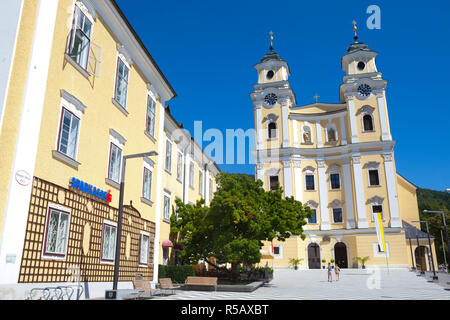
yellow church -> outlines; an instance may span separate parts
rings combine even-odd
[[[426,237],[419,231],[420,236],[414,237],[416,228],[420,228],[416,191],[417,187],[396,172],[394,151],[395,141],[392,137],[386,95],[388,81],[384,79],[376,64],[377,53],[359,40],[354,26],[355,37],[341,60],[341,67],[345,74],[339,89],[339,101],[330,103],[317,102],[305,105],[298,105],[296,96],[289,82],[290,71],[288,63],[274,50],[271,37],[270,51],[254,67],[257,71],[258,78],[253,91],[250,95],[254,105],[255,123],[255,178],[264,182],[264,189],[269,190],[280,184],[286,197],[293,197],[312,209],[313,214],[305,226],[305,240],[296,235],[283,242],[265,243],[263,257],[273,260],[262,260],[262,264],[268,263],[276,268],[289,267],[290,258],[300,259],[299,269],[319,269],[329,262],[334,262],[342,268],[356,268],[362,266],[358,258],[368,257],[364,267],[421,268],[430,270],[432,265]],[[382,214],[386,246],[386,252],[380,251],[373,217],[377,212]]]

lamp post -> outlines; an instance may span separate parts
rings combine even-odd
[[[438,280],[438,277],[436,275],[434,261],[432,251],[431,241],[429,231],[428,222],[426,221],[413,221],[416,222],[425,223],[426,225],[427,233],[428,237],[429,247],[431,259],[433,271],[433,275],[432,279],[434,280]]]
[[[444,234],[445,232],[447,246],[448,254],[447,256],[450,258],[450,249],[448,233],[446,222],[445,214],[444,211],[439,211],[423,210],[424,213],[439,213],[442,215],[442,219],[444,227]],[[447,272],[449,272],[448,267],[447,265]],[[450,190],[450,189],[446,189],[449,190]]]
[[[119,273],[120,255],[120,248],[122,225],[123,208],[124,186],[125,176],[126,160],[134,158],[141,158],[159,155],[154,151],[150,152],[123,156],[121,176],[120,184],[119,207],[118,219],[117,232],[116,242],[115,259],[114,268],[113,291],[117,290],[118,284]]]

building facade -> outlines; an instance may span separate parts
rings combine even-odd
[[[0,176],[4,179],[0,189],[0,285],[23,284],[31,285],[66,282],[75,268],[83,280],[110,289],[114,268],[121,172],[125,155],[157,151],[156,156],[129,159],[126,163],[123,227],[121,245],[119,281],[129,282],[137,273],[156,282],[158,278],[158,264],[165,263],[174,246],[169,240],[168,216],[174,212],[176,197],[192,203],[203,197],[209,201],[215,189],[215,179],[218,169],[169,112],[167,102],[176,97],[176,93],[114,0],[67,0],[13,1],[7,0],[0,5],[8,19],[3,23],[11,46],[1,52],[5,62],[0,69],[0,147],[5,151],[0,158]],[[180,153],[183,163],[176,162]],[[179,164],[185,170],[176,172]],[[187,187],[190,174],[193,180]]]
[[[366,266],[409,268],[413,262],[410,252],[417,249],[406,239],[402,220],[418,228],[419,214],[417,204],[416,187],[396,172],[394,153],[395,142],[392,138],[386,96],[387,84],[376,64],[377,53],[359,41],[355,31],[354,41],[349,47],[341,62],[345,74],[339,89],[339,102],[298,105],[296,96],[289,83],[290,72],[288,63],[275,53],[271,44],[270,50],[255,67],[259,76],[251,96],[254,105],[256,137],[256,156],[255,176],[264,182],[265,189],[270,190],[280,183],[286,197],[293,197],[312,209],[314,213],[305,227],[306,240],[293,236],[285,242],[273,242],[274,267],[288,267],[290,258],[302,259],[299,267],[313,269],[322,267],[332,259],[343,268],[358,267],[358,257],[369,257]],[[385,253],[379,251],[373,216],[378,212],[382,213],[387,248]],[[263,251],[272,251],[271,244],[266,244]]]

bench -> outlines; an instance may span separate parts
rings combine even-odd
[[[216,290],[217,292],[217,284],[218,278],[216,277],[202,277],[188,276],[186,281],[185,284],[188,288],[199,288],[199,287],[203,288],[207,287],[208,288],[213,288],[215,292]]]
[[[175,290],[180,288],[180,286],[173,285],[171,278],[162,278],[158,280],[160,284],[159,288],[164,291],[171,291],[173,295],[174,293],[175,295]]]
[[[133,286],[136,291],[137,289],[139,293],[130,295],[129,298],[134,299],[149,299],[153,298],[153,296],[158,294],[159,292],[158,290],[152,289],[150,280],[136,279],[135,279],[131,282],[133,282]]]

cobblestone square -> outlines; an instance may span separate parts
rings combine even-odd
[[[436,283],[428,282],[430,278],[418,277],[416,273],[405,270],[389,270],[381,269],[374,270],[346,269],[341,271],[340,281],[336,281],[333,272],[333,282],[327,282],[327,272],[323,270],[275,270],[273,281],[259,288],[251,293],[223,292],[177,291],[175,295],[163,297],[156,297],[152,300],[272,300],[380,300],[450,300],[450,291],[446,291],[444,287]]]

